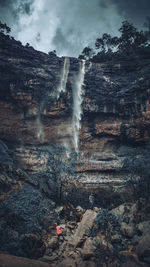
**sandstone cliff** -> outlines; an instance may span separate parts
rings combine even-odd
[[[78,172],[82,174],[79,187],[84,191],[85,188],[103,189],[108,189],[112,185],[121,185],[124,177],[128,177],[130,173],[125,173],[122,168],[123,160],[129,156],[134,147],[141,146],[146,148],[150,138],[150,81],[149,77],[150,59],[150,54],[137,57],[132,61],[124,58],[99,64],[95,63],[86,62],[85,66],[84,87],[83,94],[81,128],[79,132],[79,150],[81,154],[81,159],[82,165],[78,168]],[[45,168],[47,159],[46,153],[39,157],[38,153],[41,149],[41,147],[46,146],[50,143],[61,144],[73,150],[73,137],[72,114],[74,83],[79,71],[80,62],[77,58],[69,58],[69,69],[66,86],[66,91],[60,93],[58,98],[57,93],[61,78],[65,59],[64,57],[60,58],[52,53],[48,55],[35,50],[31,47],[23,47],[21,43],[3,36],[0,41],[0,75],[1,79],[0,88],[0,118],[1,122],[0,133],[0,137],[8,146],[12,152],[13,158],[17,164],[31,175],[37,173]]]
[[[141,175],[141,170],[149,168],[150,115],[150,81],[149,77],[150,61],[150,54],[135,57],[132,61],[123,57],[109,61],[95,64],[88,61],[84,63],[84,82],[81,105],[78,110],[80,115],[80,107],[82,113],[79,130],[78,149],[81,155],[77,159],[79,164],[76,168],[77,180],[71,179],[73,175],[68,176],[67,182],[62,186],[66,188],[58,188],[57,179],[59,167],[55,176],[50,171],[55,167],[55,161],[48,163],[49,143],[65,146],[68,150],[63,155],[64,165],[67,164],[67,157],[74,146],[74,132],[73,111],[75,104],[75,91],[82,63],[77,58],[58,58],[53,52],[49,55],[37,51],[30,47],[23,47],[20,42],[11,39],[1,34],[0,41],[0,122],[0,210],[1,220],[0,224],[1,246],[1,251],[16,255],[31,258],[41,258],[50,244],[44,243],[44,237],[51,238],[56,232],[50,226],[59,219],[53,200],[58,201],[58,190],[61,197],[61,190],[68,190],[71,196],[70,200],[74,205],[80,203],[83,207],[87,207],[89,191],[94,190],[97,206],[108,207],[119,204],[130,198],[133,192],[134,187],[128,187],[123,183],[127,178],[136,179]],[[139,223],[148,219],[145,200],[141,210],[147,215],[141,215],[138,210],[134,215],[134,224],[128,226],[130,215],[124,218],[122,234],[131,233],[136,223],[136,217]],[[90,256],[88,248],[92,246],[90,238],[79,240],[78,232],[82,225],[78,227],[75,237],[79,244],[83,245],[85,258]],[[57,263],[57,257],[52,251],[53,262]],[[63,258],[68,251],[61,252],[62,246],[59,252]],[[49,165],[50,172],[46,173],[47,165]],[[123,208],[124,213],[128,213],[128,209]],[[2,255],[6,261],[10,259]],[[138,161],[135,169],[133,166]],[[57,165],[62,161],[61,157]],[[143,238],[139,244],[143,244]],[[56,152],[54,148],[54,159]],[[96,213],[87,211],[90,214]],[[88,227],[87,223],[86,232]]]

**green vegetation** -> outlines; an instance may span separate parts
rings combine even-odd
[[[10,27],[7,26],[5,22],[4,25],[0,20],[0,33],[5,34],[9,34],[11,31]]]
[[[70,151],[66,151],[66,148],[60,145],[50,144],[49,147],[42,147],[39,152],[39,158],[46,157],[47,159],[46,167],[44,171],[42,171],[35,175],[35,179],[39,181],[39,186],[42,192],[48,197],[50,197],[58,201],[60,200],[63,181],[67,180],[70,176],[75,177],[76,177],[75,166],[79,165],[77,153],[74,151],[70,152],[69,156],[67,158],[67,153]]]
[[[107,266],[111,266],[112,262],[116,261],[118,262],[119,261],[120,263],[120,256],[119,251],[123,249],[123,246],[121,238],[119,238],[120,230],[120,226],[123,219],[121,215],[116,216],[111,213],[112,212],[107,209],[100,209],[94,222],[94,225],[92,229],[89,229],[89,237],[93,237],[97,235],[97,233],[105,237],[105,245],[102,245],[102,243],[98,241],[94,242],[95,250],[94,248],[94,253],[96,260],[95,265],[98,266],[104,266],[104,261],[106,265]],[[118,235],[118,238],[117,242],[113,242],[112,238],[114,235]],[[113,244],[113,248],[111,250],[111,245],[109,244]]]
[[[144,25],[147,29],[146,31],[141,30],[140,32],[133,24],[126,21],[122,22],[122,25],[119,30],[120,34],[120,36],[115,36],[113,37],[109,34],[105,33],[101,36],[103,37],[98,37],[95,42],[95,52],[94,49],[89,47],[89,46],[84,48],[82,52],[79,56],[80,59],[86,59],[90,60],[94,62],[100,62],[106,60],[110,60],[113,58],[111,57],[130,56],[131,59],[131,57],[136,56],[143,51],[143,49],[150,47],[150,18],[147,18],[147,20]],[[96,55],[96,51],[97,49],[98,53]]]
[[[148,145],[146,149],[140,147],[134,148],[134,149],[130,151],[130,155],[124,160],[123,165],[124,171],[131,173],[130,177],[126,180],[127,185],[129,185],[132,189],[134,200],[136,200],[140,198],[141,197],[147,199],[147,201],[150,201],[150,197],[149,199],[150,193],[150,160],[149,162],[150,154],[150,145]]]

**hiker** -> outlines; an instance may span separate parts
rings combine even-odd
[[[70,209],[69,216],[70,221],[72,221],[73,215],[73,211],[71,210]]]
[[[64,199],[67,204],[69,200],[69,193],[66,191],[64,194]]]
[[[94,196],[92,192],[89,197],[90,209],[93,210],[94,206]]]
[[[59,242],[60,238],[61,237],[62,237],[64,242],[63,228],[62,226],[58,225],[56,226],[57,238]]]

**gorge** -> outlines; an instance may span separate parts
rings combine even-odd
[[[143,214],[141,208],[143,195],[139,195],[135,201],[134,197],[135,193],[133,183],[127,183],[140,180],[145,171],[149,171],[150,125],[150,80],[149,76],[150,64],[150,52],[148,51],[132,59],[124,57],[98,63],[66,57],[59,57],[53,52],[47,54],[35,50],[31,47],[23,47],[20,42],[13,40],[1,34],[0,43],[0,119],[1,123],[0,130],[0,166],[1,170],[0,181],[0,209],[1,221],[0,225],[1,241],[1,252],[7,252],[13,255],[37,259],[44,255],[45,247],[43,241],[45,236],[53,233],[52,225],[57,221],[59,216],[55,210],[64,200],[64,192],[70,192],[70,204],[73,210],[79,205],[83,208],[82,213],[82,223],[91,216],[95,217],[96,211],[84,212],[88,207],[88,195],[93,191],[95,195],[95,204],[98,208],[113,210],[114,214],[118,212],[117,207],[126,203],[122,214],[127,222],[136,210],[138,219],[138,228],[143,230],[135,230],[136,234],[140,231],[145,233],[140,223],[145,221],[149,230],[149,215],[145,213],[149,204],[143,204]],[[72,266],[85,266],[93,253],[82,258],[82,262]],[[144,252],[139,260],[144,259],[142,267],[149,263],[149,256],[145,256]],[[77,228],[76,237],[79,243],[78,231],[81,226],[72,224],[72,231]],[[34,244],[34,250],[26,249],[25,243],[29,246],[30,242]],[[134,265],[115,265],[116,261],[113,266],[141,266],[139,262]],[[57,265],[59,259],[56,259],[49,264]],[[68,246],[70,250],[73,245],[71,239]],[[133,237],[128,230],[127,239]],[[131,223],[135,225],[135,218],[132,218]],[[83,245],[84,249],[89,241],[89,239]],[[72,166],[76,166],[74,170],[69,171]],[[66,263],[59,266],[71,266]],[[133,202],[134,212],[132,207],[129,202]],[[75,159],[71,154],[75,153]],[[70,223],[67,229],[71,229]],[[61,169],[62,162],[64,167]]]

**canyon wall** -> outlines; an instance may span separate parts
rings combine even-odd
[[[84,85],[82,85],[82,93],[81,108],[82,114],[80,123],[78,149],[81,155],[80,159],[81,165],[77,170],[80,175],[78,181],[78,185],[81,191],[92,190],[103,193],[113,187],[114,191],[119,188],[122,190],[125,179],[131,176],[130,170],[124,171],[123,164],[124,160],[129,157],[135,151],[137,158],[139,153],[134,150],[140,146],[144,151],[148,149],[150,138],[150,81],[149,77],[150,61],[150,54],[147,55],[143,54],[133,60],[123,57],[107,62],[97,63],[85,62]],[[24,170],[31,176],[41,171],[45,168],[47,160],[47,155],[43,153],[39,158],[39,152],[44,146],[48,146],[51,143],[60,144],[66,147],[68,151],[74,149],[73,130],[73,113],[75,85],[79,75],[79,71],[81,67],[81,62],[75,58],[67,58],[68,64],[65,57],[59,58],[54,53],[46,54],[35,50],[31,47],[24,47],[18,42],[3,36],[0,41],[0,113],[0,138],[8,147],[12,153],[13,160]]]

